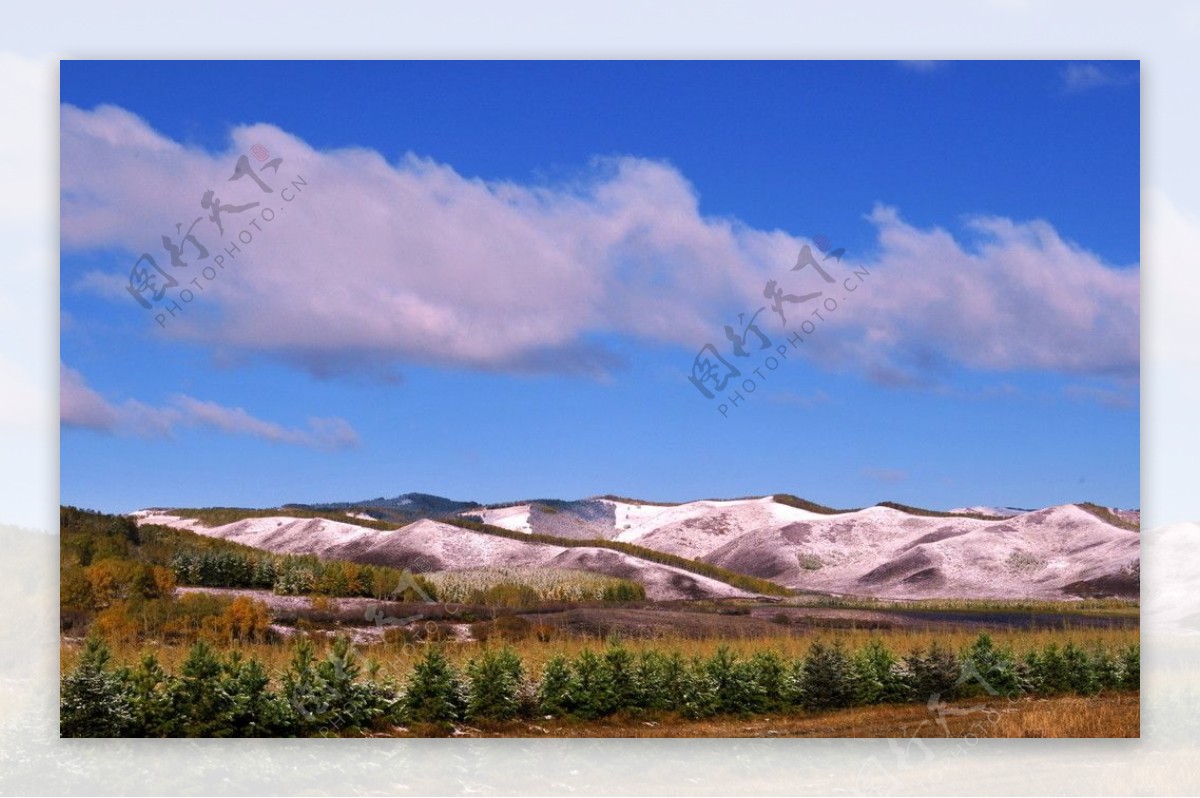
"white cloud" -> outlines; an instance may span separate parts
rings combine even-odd
[[[61,401],[60,406],[61,422],[68,426],[81,427],[117,434],[133,434],[149,437],[168,437],[176,428],[195,426],[207,427],[233,435],[247,436],[274,442],[323,449],[337,449],[357,446],[360,441],[354,430],[345,420],[338,418],[310,418],[306,429],[290,428],[254,417],[242,408],[233,408],[183,395],[173,397],[169,404],[161,407],[153,407],[131,399],[119,404],[111,403],[90,387],[79,372],[62,364],[60,368]]]
[[[226,203],[266,201],[279,212],[168,326],[165,333],[205,344],[220,355],[269,355],[322,375],[359,372],[381,375],[410,362],[486,370],[608,373],[619,361],[595,342],[608,332],[695,348],[715,339],[737,311],[761,306],[765,280],[808,277],[787,272],[804,240],[777,230],[756,230],[731,219],[701,215],[697,191],[669,164],[631,157],[598,158],[570,179],[555,183],[486,182],[410,154],[391,164],[373,150],[319,151],[269,124],[235,128],[229,151],[212,155],[166,139],[124,110],[104,106],[93,111],[62,107],[62,238],[64,251],[109,247],[137,253],[157,248],[160,235],[201,215],[200,194],[214,187]],[[904,223],[893,209],[879,208],[869,217],[879,230],[878,251],[865,261],[874,276],[837,317],[838,360],[884,381],[906,382],[949,363],[981,369],[1124,373],[1137,369],[1138,269],[1116,269],[1059,236],[1048,223],[986,218],[969,223],[970,246],[942,230],[919,230]],[[301,174],[308,185],[292,204],[261,193],[247,180],[228,183],[235,159],[256,143],[284,160],[274,184]],[[73,285],[120,298],[132,313],[142,312],[122,290],[133,256],[108,272],[82,276]],[[219,238],[206,220],[198,227],[215,260]],[[228,213],[229,241],[244,224]],[[205,261],[192,261],[185,283]]]
[[[920,229],[904,222],[893,208],[878,206],[870,217],[879,230],[879,254],[863,264],[871,273],[829,321],[830,330],[814,346],[815,354],[830,363],[854,363],[881,381],[902,384],[922,382],[951,366],[997,372],[1031,370],[1135,379],[1139,368],[1140,268],[1110,268],[1095,255],[1060,237],[1046,221],[1016,223],[1006,219],[982,217],[967,220],[970,242],[962,242],[941,228]]]

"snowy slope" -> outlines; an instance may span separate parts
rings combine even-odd
[[[1059,598],[1083,595],[1138,595],[1139,534],[1110,525],[1072,504],[995,521],[917,516],[881,507],[778,527],[764,527],[737,538],[717,549],[692,555],[725,568],[767,578],[795,588],[834,593],[896,597]]]
[[[740,597],[752,595],[724,583],[675,568],[605,549],[590,547],[563,547],[481,533],[425,519],[396,530],[382,531],[329,520],[291,518],[284,516],[248,519],[208,529],[194,521],[164,513],[144,512],[136,514],[139,522],[172,526],[283,554],[307,554],[410,569],[417,572],[495,567],[544,566],[587,570],[639,581],[651,600]]]

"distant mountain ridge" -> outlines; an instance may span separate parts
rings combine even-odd
[[[479,503],[471,501],[460,501],[426,493],[410,492],[390,498],[381,497],[367,500],[310,504],[294,503],[282,505],[282,509],[293,508],[312,511],[339,512],[355,511],[366,514],[379,520],[402,522],[427,518],[439,518],[482,507]]]

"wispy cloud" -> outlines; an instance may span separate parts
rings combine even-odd
[[[461,175],[450,166],[410,154],[393,163],[371,150],[319,151],[270,124],[234,128],[230,151],[212,154],[169,140],[126,111],[108,106],[91,111],[62,107],[62,246],[66,253],[104,247],[139,253],[156,246],[160,235],[197,216],[201,192],[226,183],[234,159],[259,143],[285,159],[282,173],[303,175],[310,187],[278,217],[165,333],[201,343],[220,357],[267,356],[325,377],[388,377],[407,364],[421,363],[478,370],[605,375],[620,367],[620,359],[596,341],[619,334],[693,349],[714,338],[737,311],[761,306],[763,285],[793,262],[805,239],[700,213],[697,189],[671,164],[634,157],[599,158],[558,183],[489,182]],[[867,218],[879,231],[876,250],[860,262],[873,276],[831,323],[824,358],[892,385],[913,384],[950,365],[996,371],[1033,370],[1093,374],[1137,372],[1139,270],[1115,267],[1059,236],[1048,222],[985,218],[970,220],[964,236],[911,226],[892,208],[880,206]],[[129,275],[114,271],[76,277],[71,284],[123,302],[131,313],[141,312],[121,287]]]
[[[788,391],[778,391],[767,395],[768,401],[774,404],[793,405],[806,409],[810,409],[830,403],[831,399],[824,391],[819,389],[810,394]]]
[[[1063,392],[1065,396],[1071,399],[1088,402],[1093,402],[1110,408],[1123,410],[1136,408],[1138,401],[1138,390],[1136,385],[1130,385],[1122,387],[1114,387],[1094,385],[1072,384],[1064,387]]]
[[[116,434],[150,437],[168,437],[179,427],[208,427],[228,434],[252,437],[273,442],[328,450],[352,447],[360,444],[359,437],[349,423],[339,418],[309,418],[307,429],[291,428],[257,418],[241,408],[233,408],[183,395],[174,396],[166,406],[155,407],[130,399],[118,404],[110,402],[88,385],[84,377],[77,371],[62,364],[60,368],[60,415],[62,424]]]
[[[864,467],[861,471],[862,475],[887,484],[895,484],[904,481],[909,477],[905,470],[888,468],[882,468]]]
[[[1063,86],[1068,91],[1083,91],[1097,88],[1122,86],[1137,83],[1139,79],[1139,71],[1136,64],[1119,67],[1107,64],[1103,65],[1092,63],[1072,63],[1065,66],[1062,72]]]

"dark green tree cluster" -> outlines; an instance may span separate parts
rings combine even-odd
[[[225,551],[186,550],[178,552],[171,560],[170,566],[179,584],[196,586],[242,588],[270,588],[274,586],[277,575],[274,558],[269,556],[257,556],[241,552]]]
[[[309,642],[301,640],[277,690],[262,664],[235,651],[221,657],[203,640],[192,646],[177,675],[168,674],[153,655],[147,655],[135,668],[112,668],[108,648],[99,638],[89,638],[76,668],[62,680],[60,706],[60,733],[67,737],[262,737],[312,735],[367,728],[397,719],[396,686],[377,679],[377,665],[369,663],[365,680],[355,652],[344,638],[335,641],[325,658],[317,661]]]
[[[310,555],[272,555],[254,550],[240,551],[186,549],[176,552],[169,564],[179,584],[210,587],[271,589],[283,595],[323,595],[337,597],[386,597],[401,584],[402,571],[390,567],[365,565],[337,560],[322,560]],[[429,599],[436,599],[436,586],[419,575],[411,575],[411,582],[417,584]]]
[[[514,650],[489,648],[459,669],[438,645],[429,645],[401,686],[380,678],[375,663],[363,668],[347,639],[338,639],[321,660],[306,639],[298,641],[291,664],[275,686],[261,665],[234,652],[221,659],[204,642],[194,645],[177,675],[166,674],[151,654],[135,668],[113,668],[107,648],[96,638],[89,640],[75,669],[62,680],[61,725],[63,736],[267,736],[316,735],[364,729],[391,723],[448,724],[553,716],[593,720],[621,713],[666,712],[690,718],[826,710],[876,704],[947,700],[985,694],[993,696],[1080,694],[1139,689],[1140,651],[1136,645],[1121,650],[1052,644],[1019,658],[984,634],[960,653],[937,644],[899,658],[876,640],[852,653],[838,643],[814,642],[804,656],[791,659],[766,650],[745,658],[723,646],[707,658],[650,650],[634,653],[616,641],[600,651],[585,650],[572,659],[559,655],[549,660],[535,680]]]

